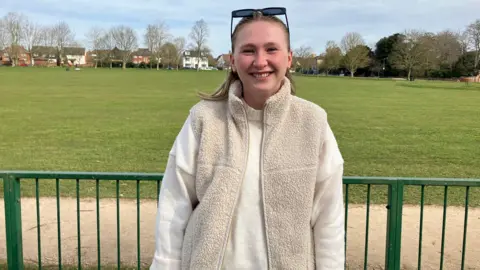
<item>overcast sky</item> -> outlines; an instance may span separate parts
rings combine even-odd
[[[379,38],[410,28],[420,29],[435,32],[447,29],[455,31],[463,30],[467,25],[480,17],[480,0],[354,0],[293,0],[273,1],[269,0],[257,1],[250,0],[240,1],[185,0],[17,0],[1,0],[0,9],[1,17],[10,11],[20,12],[42,24],[52,24],[62,20],[66,21],[75,33],[77,41],[84,42],[86,33],[91,26],[98,26],[107,28],[114,25],[123,24],[133,27],[137,32],[140,47],[145,47],[143,35],[147,24],[163,19],[168,25],[173,35],[187,37],[195,21],[203,18],[208,24],[210,31],[208,43],[215,56],[229,51],[230,20],[231,10],[243,8],[261,8],[271,6],[281,6],[286,7],[292,38],[293,48],[303,45],[310,45],[317,54],[323,52],[327,41],[332,40],[339,42],[346,32],[357,31],[363,36],[367,44],[373,46]]]

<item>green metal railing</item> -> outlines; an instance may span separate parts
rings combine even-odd
[[[62,270],[62,244],[60,220],[60,181],[75,181],[78,261],[77,269],[82,269],[80,209],[80,181],[95,181],[97,254],[97,269],[101,269],[101,252],[100,213],[99,200],[101,195],[99,186],[102,181],[115,181],[117,255],[117,269],[121,268],[120,238],[120,181],[136,182],[135,196],[136,200],[137,269],[141,269],[140,204],[140,182],[146,181],[156,185],[156,196],[157,200],[163,174],[127,173],[40,172],[0,171],[0,177],[4,183],[4,194],[6,233],[6,241],[8,269],[23,269],[24,265],[22,240],[21,195],[21,181],[35,181],[35,188],[37,232],[38,268],[42,270],[42,258],[41,241],[39,181],[55,181],[55,193],[57,210],[58,256],[58,267]],[[382,186],[387,188],[386,202],[387,214],[385,260],[385,269],[400,270],[401,262],[402,217],[404,202],[404,191],[406,186],[417,186],[421,187],[420,206],[420,224],[418,254],[418,270],[422,265],[422,247],[423,221],[425,198],[425,187],[430,186],[444,187],[444,195],[440,269],[443,269],[444,259],[445,235],[448,187],[465,187],[465,213],[462,250],[461,269],[465,268],[465,256],[467,236],[467,225],[469,205],[469,194],[472,187],[480,187],[480,179],[447,179],[413,178],[371,177],[344,177],[345,213],[345,231],[348,232],[349,197],[352,188],[361,185],[367,187],[366,196],[366,215],[364,261],[364,269],[367,269],[368,261],[370,223],[370,208],[372,200],[372,186]],[[345,233],[345,251],[347,251],[348,241]]]

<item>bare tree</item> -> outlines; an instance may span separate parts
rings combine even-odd
[[[350,72],[350,76],[353,77],[358,68],[362,68],[368,66],[370,62],[369,51],[368,47],[365,46],[365,42],[360,34],[355,32],[349,32],[342,38],[341,43],[341,48],[345,56],[344,56],[342,61],[345,68]]]
[[[179,66],[180,58],[181,60],[181,55],[184,53],[186,45],[186,41],[184,37],[178,37],[174,39],[173,43],[175,46],[177,54],[174,62],[176,63],[177,69],[178,71]]]
[[[365,42],[360,34],[356,32],[347,32],[341,41],[340,47],[345,55],[349,50],[351,50],[359,45],[365,45]]]
[[[169,39],[170,35],[168,32],[168,28],[166,24],[162,21],[155,24],[149,24],[146,31],[145,36],[145,43],[152,55],[156,61],[156,67],[159,71],[159,66],[162,55],[162,47],[166,42]]]
[[[408,74],[407,77],[409,81],[413,71],[421,67],[424,62],[424,58],[427,50],[425,49],[427,48],[422,41],[422,37],[426,36],[422,32],[415,30],[408,30],[404,32],[404,33],[399,42],[395,44],[391,57],[389,57],[389,62],[397,68],[406,70]]]
[[[38,46],[41,42],[41,31],[42,29],[40,25],[31,21],[27,19],[22,26],[23,40],[24,40],[25,48],[31,55],[31,65],[35,64],[34,63],[33,54],[32,50],[34,46]]]
[[[207,46],[207,40],[209,36],[209,29],[207,23],[202,19],[200,20],[195,22],[194,26],[192,28],[191,32],[189,36],[192,40],[193,41],[192,50],[197,56],[198,61],[197,64],[197,72],[200,68],[199,64],[200,58],[204,56],[204,54],[206,58],[206,54],[209,50]]]
[[[480,19],[477,19],[476,21],[468,25],[467,29],[468,37],[470,42],[469,43],[474,50],[475,51],[475,55],[474,70],[477,71],[480,64],[479,62],[480,60]]]
[[[8,42],[8,35],[6,29],[5,23],[3,19],[4,18],[0,18],[0,50],[2,50],[7,46]]]
[[[39,26],[38,33],[38,46],[33,45],[31,50],[32,58],[34,58],[35,54],[44,55],[50,60],[54,57],[58,60],[58,52],[56,48],[56,34],[53,26]]]
[[[468,51],[469,43],[469,34],[467,30],[463,31],[461,31],[457,32],[457,37],[460,44],[461,44],[462,52],[461,54],[463,55],[464,54]]]
[[[432,70],[439,69],[442,63],[440,57],[440,51],[438,42],[438,38],[436,34],[431,32],[418,32],[418,39],[419,49],[421,49],[422,55],[418,57],[420,58],[420,63],[414,68],[417,70],[422,70],[426,74]]]
[[[89,45],[92,51],[92,55],[94,55],[95,67],[96,69],[98,66],[98,62],[100,59],[99,55],[100,53],[99,52],[102,48],[102,38],[105,34],[103,29],[98,27],[92,27],[86,34],[86,38]]]
[[[71,46],[74,42],[74,37],[75,35],[66,22],[62,21],[53,26],[50,31],[53,38],[54,44],[55,49],[56,47],[57,62],[57,66],[60,66],[61,63],[67,64],[68,60],[65,51],[65,47]]]
[[[13,12],[9,12],[4,16],[3,21],[7,37],[7,51],[12,62],[12,66],[16,66],[18,63],[19,54],[20,50],[20,45],[22,41],[22,25],[25,19],[25,17],[21,14]]]
[[[116,45],[116,43],[114,39],[111,31],[104,33],[104,34],[100,39],[99,44],[99,48],[97,52],[97,56],[103,64],[103,62],[109,62],[109,65],[111,69],[113,65],[113,59],[115,58],[115,54],[114,56],[112,51]]]
[[[342,52],[339,46],[333,41],[327,41],[326,48],[326,50],[322,64],[322,66],[326,71],[326,72],[328,76],[330,70],[334,70],[339,68],[341,63],[342,57],[343,57]]]
[[[177,65],[177,58],[178,52],[176,47],[174,43],[170,42],[166,42],[162,47],[161,49],[162,51],[162,63],[168,65],[170,68],[174,63],[176,67]]]
[[[126,64],[134,50],[138,49],[137,37],[135,31],[131,27],[122,25],[111,28],[111,34],[116,46],[120,51],[122,59],[122,69],[126,69]]]
[[[55,44],[56,34],[55,36],[54,30],[52,26],[45,26],[41,28],[40,33],[41,38],[40,39],[40,44],[43,46],[53,47]]]
[[[302,46],[294,50],[293,55],[295,60],[295,65],[300,65],[302,71],[306,68],[308,68],[309,64],[311,61],[313,53],[313,49],[309,46]]]
[[[445,31],[439,32],[436,36],[436,48],[439,60],[441,65],[448,66],[452,72],[455,64],[462,54],[462,45],[459,40],[459,36],[455,33],[446,29]]]

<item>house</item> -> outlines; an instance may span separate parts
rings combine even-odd
[[[217,64],[217,68],[220,69],[230,69],[230,54],[223,54],[219,56],[218,56],[216,60]]]
[[[34,61],[34,65],[45,66],[57,65],[57,57],[61,58],[60,59],[60,63],[64,63],[64,59],[58,55],[58,51],[56,47],[50,46],[33,46],[32,49],[33,57]],[[87,57],[85,48],[79,47],[63,47],[63,53],[67,60],[69,65],[84,65],[87,63],[86,58]]]
[[[33,65],[40,66],[55,66],[57,65],[56,48],[49,46],[33,46],[32,49],[33,61]]]
[[[86,49],[81,47],[64,47],[64,53],[66,57],[68,60],[68,64],[71,65],[84,65],[87,63],[86,60]]]
[[[201,52],[199,57],[198,53],[193,51],[186,50],[182,55],[182,67],[186,69],[197,69],[197,67],[201,68],[206,68],[210,65],[208,65],[208,60],[207,53]]]
[[[0,50],[0,65],[12,65],[16,62],[17,66],[27,66],[31,65],[31,55],[23,46],[18,45],[14,46],[7,47],[2,50]]]
[[[133,52],[131,56],[132,60],[132,63],[136,64],[145,63],[147,64],[150,63],[151,58],[152,54],[150,50],[146,48],[139,48],[137,51]]]

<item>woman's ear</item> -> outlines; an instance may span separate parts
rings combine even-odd
[[[236,72],[235,63],[233,55],[233,53],[231,53],[229,54],[230,58],[230,62],[231,68],[233,72]]]
[[[288,68],[291,68],[293,56],[293,52],[290,50],[288,54]]]

